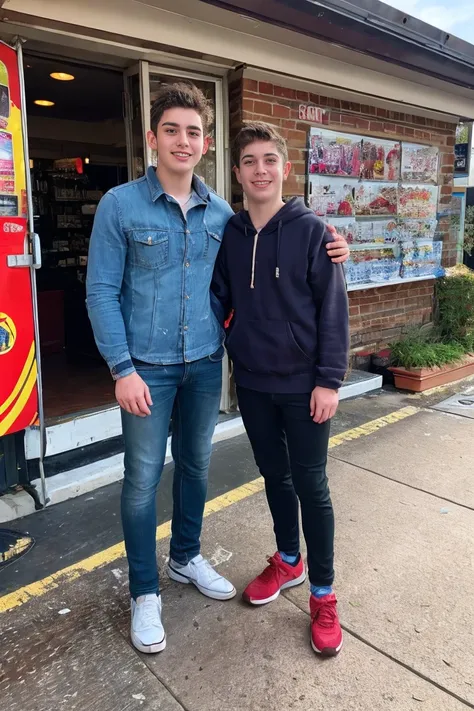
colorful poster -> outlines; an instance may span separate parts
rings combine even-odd
[[[310,208],[320,217],[334,216],[345,217],[349,217],[354,215],[354,190],[358,183],[356,180],[346,180],[335,178],[324,178],[321,176],[311,176],[310,183]]]
[[[362,162],[361,166],[360,177],[366,180],[375,180],[398,181],[400,177],[400,143],[376,138],[364,138],[362,146]]]
[[[428,220],[406,219],[400,219],[398,223],[399,239],[402,241],[409,241],[417,239],[434,240],[438,223],[436,219]]]
[[[442,241],[420,240],[415,240],[402,243],[401,248],[402,253],[401,276],[406,279],[430,276],[438,276],[442,275],[441,259],[442,257]]]
[[[26,179],[21,122],[21,99],[17,55],[15,50],[0,42],[0,294],[0,436],[16,432],[36,423],[38,418],[37,371],[30,271],[28,267],[9,267],[8,260],[9,255],[23,255],[27,228],[26,209]]]
[[[398,186],[396,184],[369,182],[364,182],[358,184],[355,190],[355,214],[359,216],[372,215],[378,215],[382,216],[396,215],[397,209]]]
[[[398,248],[394,245],[388,245],[368,244],[353,249],[349,259],[345,264],[345,268],[346,280],[348,285],[391,282],[400,276],[400,270],[401,262]]]
[[[9,133],[4,131],[0,131],[0,194],[11,194],[15,192],[15,172],[13,154],[13,148],[12,135]]]
[[[400,187],[399,194],[398,215],[403,218],[432,219],[436,218],[437,213],[438,195],[438,186],[428,185],[415,185],[404,185]]]
[[[437,147],[402,142],[402,153],[401,180],[408,182],[433,183],[437,183],[438,177],[438,164],[439,152]]]
[[[360,173],[361,163],[362,137],[316,128],[312,128],[310,134],[309,161],[309,174],[332,175],[352,177],[359,177]]]
[[[399,240],[399,225],[397,221],[393,219],[372,221],[368,220],[358,221],[354,218],[343,218],[333,217],[328,219],[328,222],[338,230],[339,234],[343,235],[348,243],[356,245],[363,244],[396,244]]]
[[[354,217],[346,218],[332,217],[327,219],[328,223],[336,227],[338,233],[342,235],[346,240],[350,244],[354,243],[356,236],[357,224]]]

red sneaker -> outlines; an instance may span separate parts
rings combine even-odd
[[[324,656],[336,656],[342,647],[343,641],[342,629],[339,622],[336,605],[337,600],[335,595],[333,593],[320,598],[311,595],[310,600],[311,624],[311,644],[314,651]]]
[[[293,566],[284,562],[278,552],[274,556],[267,558],[269,564],[265,570],[247,586],[242,595],[243,599],[247,602],[254,605],[262,605],[271,602],[277,598],[281,590],[299,585],[305,581],[306,575],[305,568],[301,554],[297,564]]]

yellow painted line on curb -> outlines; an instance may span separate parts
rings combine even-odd
[[[0,597],[0,613],[19,607],[34,598],[40,597],[57,588],[62,584],[76,580],[84,574],[93,571],[125,556],[125,547],[123,541],[69,566],[40,580]],[[371,434],[386,426],[396,423],[420,411],[420,408],[409,406],[371,421],[330,438],[329,448],[333,448],[342,444]],[[222,510],[263,490],[265,485],[261,477],[238,487],[207,502],[205,508],[204,517]],[[157,527],[157,542],[170,536],[171,530],[171,520]]]
[[[346,442],[355,440],[361,437],[372,434],[382,428],[400,421],[419,412],[420,408],[408,406],[399,410],[366,423],[360,426],[334,436],[330,438],[329,445],[329,450]]]

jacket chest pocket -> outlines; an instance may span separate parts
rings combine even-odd
[[[130,232],[133,260],[133,262],[138,266],[148,269],[158,269],[166,266],[169,262],[169,236],[167,232],[143,229],[137,229]]]
[[[206,230],[203,258],[214,263],[221,245],[222,239],[222,234],[216,231]]]

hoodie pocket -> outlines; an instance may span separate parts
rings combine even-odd
[[[290,375],[310,371],[315,361],[306,354],[298,344],[293,334],[289,322],[264,320],[248,321],[241,322],[237,319],[232,327],[226,343],[229,354],[234,362],[248,371],[271,375]]]

